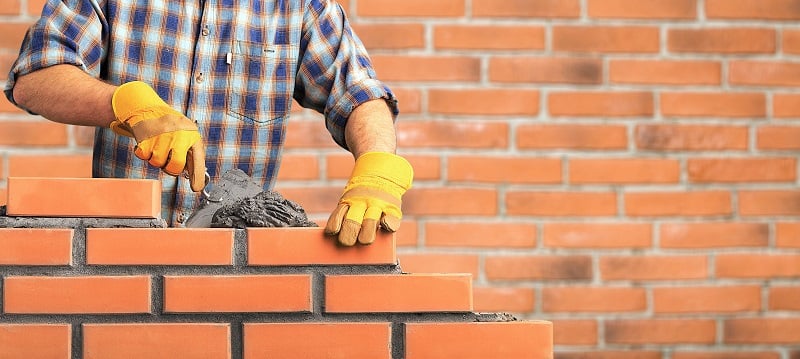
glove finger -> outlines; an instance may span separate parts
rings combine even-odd
[[[169,141],[164,140],[159,137],[155,137],[145,141],[153,141],[151,149],[151,155],[148,161],[151,166],[159,168],[163,168],[166,164],[169,156],[170,156],[170,150]]]
[[[324,231],[325,235],[335,235],[339,233],[341,229],[342,223],[349,208],[349,205],[345,203],[339,203],[335,210],[331,214],[326,224]]]
[[[205,176],[206,169],[205,166],[205,155],[203,143],[199,140],[192,145],[187,155],[187,163],[186,167],[189,177],[191,187],[193,191],[198,192],[202,191],[206,187]]]
[[[180,147],[176,147],[169,150],[169,154],[162,169],[167,173],[171,175],[176,176],[180,175],[186,167],[189,148]]]
[[[145,161],[149,161],[152,156],[153,150],[153,139],[147,139],[138,143],[135,148],[134,154],[140,159]]]
[[[399,229],[401,222],[401,218],[393,215],[388,214],[384,214],[380,221],[381,227],[390,232],[395,232]]]
[[[350,207],[346,214],[338,238],[340,244],[347,246],[351,246],[355,244],[357,240],[365,214],[367,208],[365,203],[359,201],[350,204]]]
[[[363,221],[361,225],[361,229],[358,236],[358,242],[362,244],[370,244],[375,241],[378,224],[378,221],[382,213],[381,207],[372,206],[367,208]]]

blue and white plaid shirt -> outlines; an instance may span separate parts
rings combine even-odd
[[[41,17],[29,30],[22,45],[19,58],[11,69],[5,95],[13,102],[11,91],[18,76],[55,64],[74,64],[93,76],[116,85],[135,80],[148,82],[168,104],[197,122],[206,147],[206,164],[213,182],[228,169],[240,168],[269,189],[273,186],[279,166],[292,97],[300,104],[324,114],[326,125],[336,143],[345,148],[344,128],[351,111],[360,104],[372,99],[384,98],[397,115],[396,99],[389,89],[376,78],[365,48],[352,30],[342,8],[331,0],[48,0]],[[93,177],[158,178],[163,182],[162,215],[172,226],[183,222],[201,198],[191,191],[185,178],[166,175],[133,156],[134,140],[114,134],[107,128],[98,128],[95,135]]]

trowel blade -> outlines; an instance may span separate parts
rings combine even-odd
[[[218,182],[212,188],[208,195],[192,213],[185,223],[185,227],[196,228],[207,228],[211,227],[213,216],[217,210],[228,204],[232,204],[241,199],[254,196],[263,191],[262,186],[257,183],[243,171],[239,169],[232,169],[223,174]]]

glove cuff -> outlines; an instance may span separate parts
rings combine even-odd
[[[348,187],[356,182],[371,182],[367,178],[381,178],[389,181],[400,188],[402,194],[411,187],[413,179],[413,169],[409,162],[404,158],[388,152],[369,152],[357,157],[351,177],[351,182]]]

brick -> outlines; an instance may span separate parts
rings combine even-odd
[[[92,178],[92,155],[88,155],[13,155],[9,156],[9,177],[59,177],[82,178]]]
[[[611,59],[609,66],[609,79],[610,83],[648,85],[720,85],[722,78],[721,62],[709,61],[660,60],[643,60]]]
[[[605,335],[607,343],[621,344],[714,344],[716,334],[716,325],[715,320],[707,319],[663,319],[617,320],[607,321],[605,325]]]
[[[542,289],[542,311],[550,313],[557,312],[643,312],[647,307],[646,291],[642,288],[601,287],[546,287]]]
[[[697,18],[697,11],[696,0],[654,0],[648,1],[626,0],[589,0],[587,8],[589,18],[616,19],[683,19],[688,20]]]
[[[658,27],[648,26],[575,26],[556,25],[552,29],[552,50],[558,52],[595,53],[658,53],[660,45],[660,36]]]
[[[433,45],[435,49],[482,50],[542,50],[545,46],[545,29],[540,26],[504,26],[482,25],[435,25],[433,29]]]
[[[739,202],[739,213],[743,216],[785,215],[796,215],[800,214],[800,191],[780,190],[744,190],[738,192]]]
[[[603,75],[603,65],[601,59],[587,58],[549,57],[545,58],[535,57],[513,56],[515,57],[492,57],[489,62],[489,81],[503,83],[555,83],[578,84],[601,84]]]
[[[479,258],[477,255],[465,254],[424,253],[406,253],[400,255],[399,263],[403,271],[407,273],[468,273],[475,279],[479,274]]]
[[[619,125],[552,124],[533,125],[527,124],[521,124],[517,129],[516,143],[518,148],[523,149],[568,149],[613,150],[626,149],[628,144],[627,127]]]
[[[666,280],[691,280],[708,278],[708,257],[702,256],[658,255],[660,256],[609,256],[601,257],[599,261],[600,276],[604,280],[626,280],[643,281]]]
[[[645,223],[545,223],[543,229],[543,239],[544,247],[551,248],[570,248],[574,249],[585,248],[603,249],[624,248],[647,248],[652,246],[652,225]]]
[[[161,189],[159,181],[140,179],[95,178],[78,179],[74,178],[38,178],[13,177],[8,179],[8,201],[7,212],[9,216],[72,217],[135,218],[159,218],[161,209]]]
[[[299,275],[248,275],[226,276],[164,276],[164,313],[244,312],[308,312],[312,311],[311,296],[311,280],[310,275],[305,274]]]
[[[680,178],[680,161],[670,159],[571,159],[569,165],[569,182],[575,184],[581,184],[600,183],[604,184],[667,183],[677,183]]]
[[[800,276],[800,255],[790,254],[742,254],[726,253],[717,255],[716,260],[715,272],[718,278],[795,278]]]
[[[616,194],[611,192],[550,192],[528,191],[508,191],[505,198],[506,206],[506,213],[510,215],[530,215],[551,217],[556,216],[612,216],[617,214],[617,205]]]
[[[342,192],[342,187],[317,187],[306,185],[298,187],[277,187],[273,189],[282,194],[284,198],[287,198],[299,204],[305,211],[309,215],[317,213],[327,216],[333,211],[341,196]]]
[[[0,145],[7,146],[30,147],[44,147],[67,146],[67,134],[68,126],[63,124],[47,121],[28,121],[8,121],[0,122]],[[0,33],[3,33],[1,28]]]
[[[790,222],[780,222],[775,224],[775,246],[781,248],[800,248],[800,223]]]
[[[729,64],[729,81],[731,85],[752,86],[790,86],[795,87],[800,84],[800,64],[793,62],[742,60],[732,60]]]
[[[392,358],[391,347],[391,328],[390,323],[244,323],[244,359],[267,358],[283,359],[304,358],[326,358],[330,357],[349,358]]]
[[[796,311],[800,310],[800,287],[794,286],[783,286],[781,287],[773,287],[769,288],[769,299],[768,304],[770,310],[787,310]]]
[[[621,351],[607,350],[605,351],[593,351],[571,352],[564,352],[557,357],[560,359],[633,359],[661,359],[662,355],[660,351],[652,351],[630,350]]]
[[[37,15],[41,13],[45,4],[46,0],[28,0],[28,14],[31,15]]]
[[[21,7],[20,0],[7,0],[6,4],[5,5],[1,10],[0,8],[0,15],[19,15],[21,11]]]
[[[724,321],[723,342],[729,344],[795,344],[800,341],[800,319],[794,318],[732,318]]]
[[[553,344],[552,323],[542,321],[495,323],[488,322],[476,323],[405,323],[405,329],[406,359],[433,358],[461,358],[465,359],[500,358],[520,358],[541,359],[552,358]]]
[[[422,97],[421,90],[417,88],[409,88],[394,86],[392,86],[392,92],[396,95],[399,104],[400,112],[404,114],[419,114],[422,110]]]
[[[505,123],[493,123],[485,121],[438,121],[420,122],[402,121],[398,123],[397,146],[405,148],[452,148],[465,149],[469,148],[476,149],[506,149],[509,142],[509,125]]]
[[[580,7],[579,0],[547,0],[534,2],[523,0],[472,0],[472,15],[475,17],[502,17],[525,18],[578,18],[580,15]]]
[[[796,178],[796,171],[797,165],[795,159],[786,157],[776,158],[701,158],[689,159],[687,163],[688,178],[691,182],[700,183],[731,183],[754,182],[794,182]]]
[[[661,223],[660,228],[660,244],[661,248],[682,249],[749,247],[766,247],[769,242],[769,225],[760,223],[730,222],[710,222],[706,223]]]
[[[653,95],[648,92],[551,92],[548,98],[548,106],[551,116],[597,117],[625,117],[652,116],[654,112],[654,102]]]
[[[0,206],[3,206],[7,204],[7,190],[4,188],[0,188]]]
[[[324,234],[322,228],[247,228],[248,240],[248,266],[272,266],[341,265],[395,264],[397,260],[395,248],[396,244],[393,234],[382,230],[378,231],[376,240],[371,245],[346,248],[337,246],[335,238]]]
[[[740,54],[775,53],[777,46],[776,39],[777,35],[775,29],[759,28],[705,28],[701,29],[668,29],[668,35],[667,47],[668,51],[676,53],[709,53]]]
[[[725,313],[754,312],[761,310],[761,287],[756,285],[743,286],[691,287],[661,287],[653,288],[653,310],[657,314],[696,313],[694,314]]]
[[[4,299],[3,307],[4,313],[11,314],[102,314],[151,313],[151,282],[149,276],[108,276],[66,277],[11,276],[4,279]]]
[[[21,109],[14,105],[3,95],[0,99],[0,113],[19,114],[26,113]],[[8,55],[0,54],[0,68],[10,69],[17,57],[16,53],[13,55]],[[7,80],[7,74],[0,71],[0,80],[4,81]]]
[[[371,57],[375,69],[383,81],[410,82],[479,82],[481,70],[480,59],[462,56],[432,56],[410,55],[376,55]]]
[[[417,188],[406,193],[403,198],[403,213],[411,215],[470,215],[490,216],[498,214],[498,202],[497,193],[495,189],[462,188],[452,187],[450,188]]]
[[[70,358],[71,352],[71,326],[68,324],[0,324],[0,357],[12,359],[13,358]]]
[[[554,345],[595,345],[599,342],[598,337],[598,324],[596,320],[586,319],[560,319],[551,321],[553,322]],[[558,355],[570,355],[566,352],[563,352]]]
[[[468,312],[473,310],[472,293],[472,287],[470,275],[462,274],[417,274],[383,275],[329,275],[325,277],[325,311],[329,313],[369,313],[373,312],[384,313],[419,312]]]
[[[630,192],[624,194],[625,208],[627,216],[710,216],[727,215],[732,213],[732,203],[731,194],[726,191],[689,191],[687,192]]]
[[[706,16],[711,19],[752,19],[775,20],[795,20],[800,19],[800,9],[793,0],[706,0]]]
[[[189,228],[86,228],[86,258],[87,264],[94,265],[232,265],[233,240],[234,234],[233,229]]]
[[[800,95],[790,94],[783,94],[777,93],[773,95],[773,118],[800,118],[800,101]],[[797,41],[800,41],[799,37]]]
[[[95,128],[88,126],[70,126],[71,133],[76,147],[89,149],[93,148],[94,140]]]
[[[407,220],[403,220],[401,226],[402,229],[395,233],[396,242],[396,246],[401,247],[416,247],[418,244],[420,235],[419,233],[417,221]]]
[[[336,143],[332,140],[329,132],[317,120],[313,122],[312,121],[294,120],[288,122],[284,145],[288,149],[323,149],[327,148],[332,149],[337,147]]]
[[[645,150],[668,151],[690,151],[713,150],[744,150],[748,148],[748,128],[744,126],[687,125],[645,125],[636,125],[635,138],[637,148]]]
[[[92,359],[150,358],[155,359],[181,358],[190,359],[231,359],[230,330],[230,324],[224,323],[152,323],[114,324],[83,324],[83,359]]]
[[[495,89],[483,88],[481,89],[429,89],[429,112],[436,114],[463,115],[523,115],[534,116],[539,113],[539,90],[509,89]]]
[[[525,184],[560,183],[562,179],[562,159],[530,157],[488,156],[449,156],[447,163],[447,176],[450,182],[504,183]]]
[[[682,352],[676,351],[672,353],[672,359],[780,359],[780,354],[775,352],[754,352],[750,351],[742,352]]]
[[[454,221],[442,222],[429,220],[424,224],[425,232],[425,247],[462,247],[485,248],[534,248],[536,244],[537,229],[535,224],[520,222],[505,222],[499,223],[495,222],[465,221]]]
[[[497,312],[528,313],[533,312],[535,308],[535,290],[531,288],[503,287],[477,287],[473,289],[474,310],[478,312]]]
[[[285,154],[282,155],[280,168],[278,174],[277,181],[298,180],[312,180],[320,178],[320,166],[318,157],[316,155],[294,154]]]
[[[4,248],[0,253],[0,265],[72,265],[72,247],[73,229],[19,228],[0,228],[0,248]]]
[[[484,269],[486,277],[491,280],[586,280],[592,278],[592,257],[575,255],[569,256],[514,256],[492,255],[484,258]]]
[[[465,15],[465,3],[461,0],[443,0],[434,2],[423,0],[411,0],[401,3],[389,0],[367,0],[358,2],[357,7],[358,15],[362,17],[457,17]]]
[[[784,54],[800,54],[800,30],[792,29],[783,29],[781,35],[781,49]]]
[[[765,118],[767,109],[766,98],[763,93],[710,93],[688,92],[670,92],[661,94],[661,111],[664,116],[671,117],[717,117],[740,118]]]
[[[5,34],[0,40],[0,49],[4,49],[16,51],[19,49],[24,37],[31,23],[27,22],[9,22],[5,21],[0,24],[0,33]]]
[[[379,49],[420,49],[425,47],[425,28],[423,24],[410,23],[394,24],[379,23],[375,24],[357,24],[352,27],[368,50]]]

